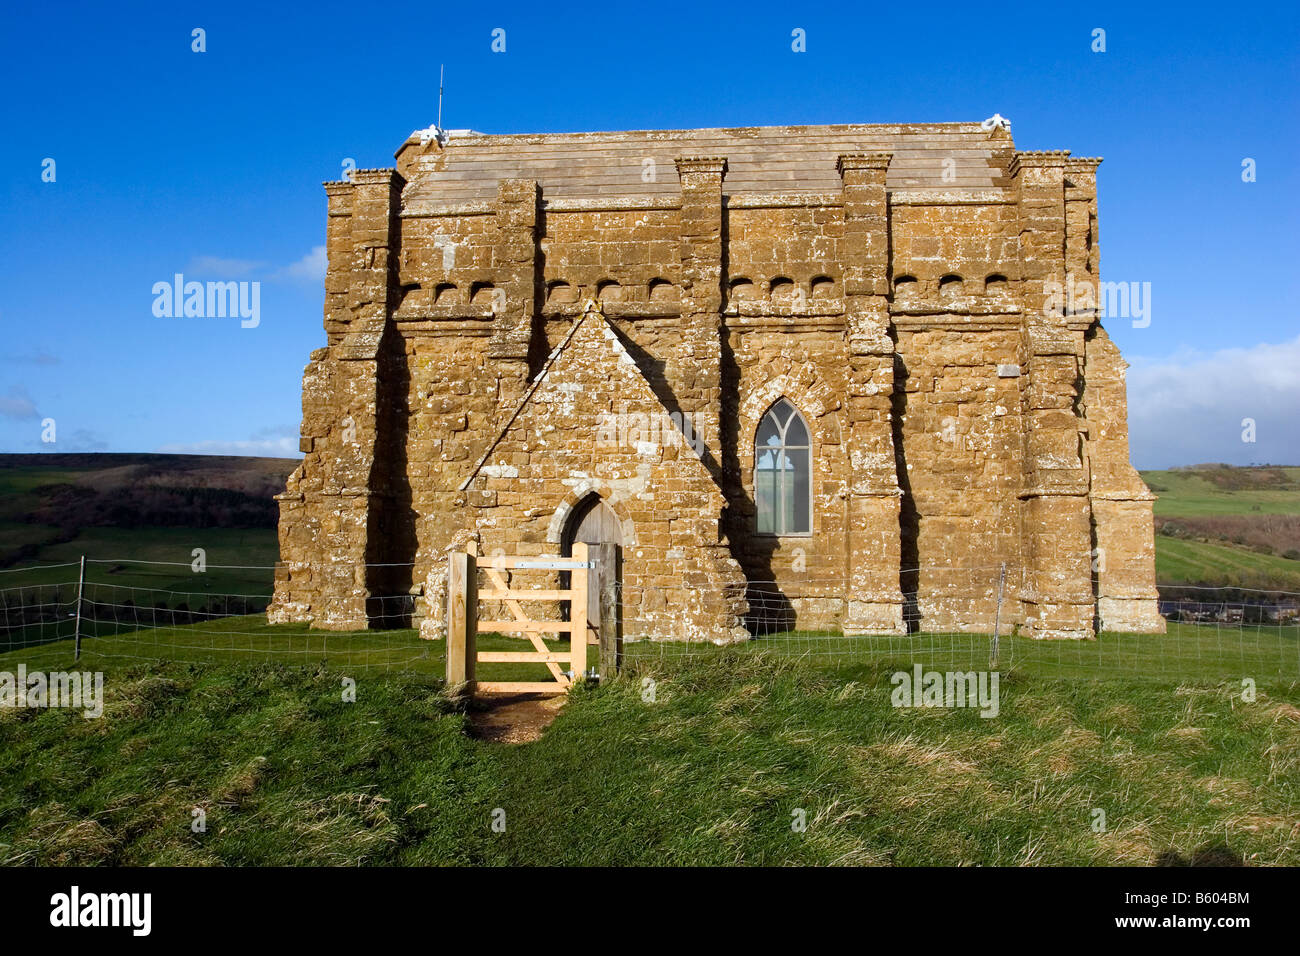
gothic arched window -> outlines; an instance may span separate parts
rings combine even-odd
[[[791,535],[811,533],[811,459],[810,434],[806,424],[794,405],[782,397],[767,411],[758,427],[755,444],[754,485],[757,510],[757,531],[762,534]]]

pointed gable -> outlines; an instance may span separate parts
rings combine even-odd
[[[696,495],[706,496],[711,509],[725,506],[724,497],[696,451],[704,447],[689,418],[666,408],[595,302],[589,302],[512,411],[503,419],[497,436],[460,486],[463,491],[480,478],[521,478],[536,455],[544,471],[554,470],[562,464],[569,474],[556,476],[566,484],[598,476],[607,484],[636,493],[647,485],[656,465],[672,461],[672,480],[689,484]]]

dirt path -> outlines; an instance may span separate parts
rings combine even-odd
[[[499,743],[522,744],[538,740],[558,714],[566,699],[563,695],[521,694],[485,695],[475,699],[469,706],[468,715],[470,734],[476,738]]]

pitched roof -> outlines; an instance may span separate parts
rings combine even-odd
[[[585,200],[629,197],[671,199],[680,194],[675,159],[684,156],[725,157],[729,163],[722,190],[727,196],[784,193],[837,191],[841,186],[835,163],[840,154],[888,150],[894,152],[886,185],[894,192],[920,189],[983,190],[999,188],[1012,147],[1010,134],[1000,129],[984,130],[979,122],[936,124],[884,124],[506,135],[458,131],[441,147],[434,141],[423,147],[414,133],[399,153],[411,148],[423,153],[413,158],[403,199],[406,205],[454,205],[494,199],[500,178],[522,178],[539,180],[547,200]],[[645,174],[652,160],[653,176]]]

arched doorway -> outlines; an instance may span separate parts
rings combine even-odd
[[[621,568],[622,524],[611,508],[595,493],[591,493],[574,507],[567,519],[561,541],[561,555],[571,556],[574,542],[587,543],[594,566],[589,581],[587,618],[592,624],[591,633],[594,641],[600,643],[600,674],[612,676],[618,666],[622,596],[619,592],[621,585]],[[570,587],[570,572],[562,572],[561,588]],[[603,549],[604,544],[616,547]]]
[[[569,557],[574,542],[581,541],[593,547],[606,543],[623,545],[621,523],[610,507],[606,505],[599,495],[592,493],[575,506],[566,522],[562,543],[562,554]]]

